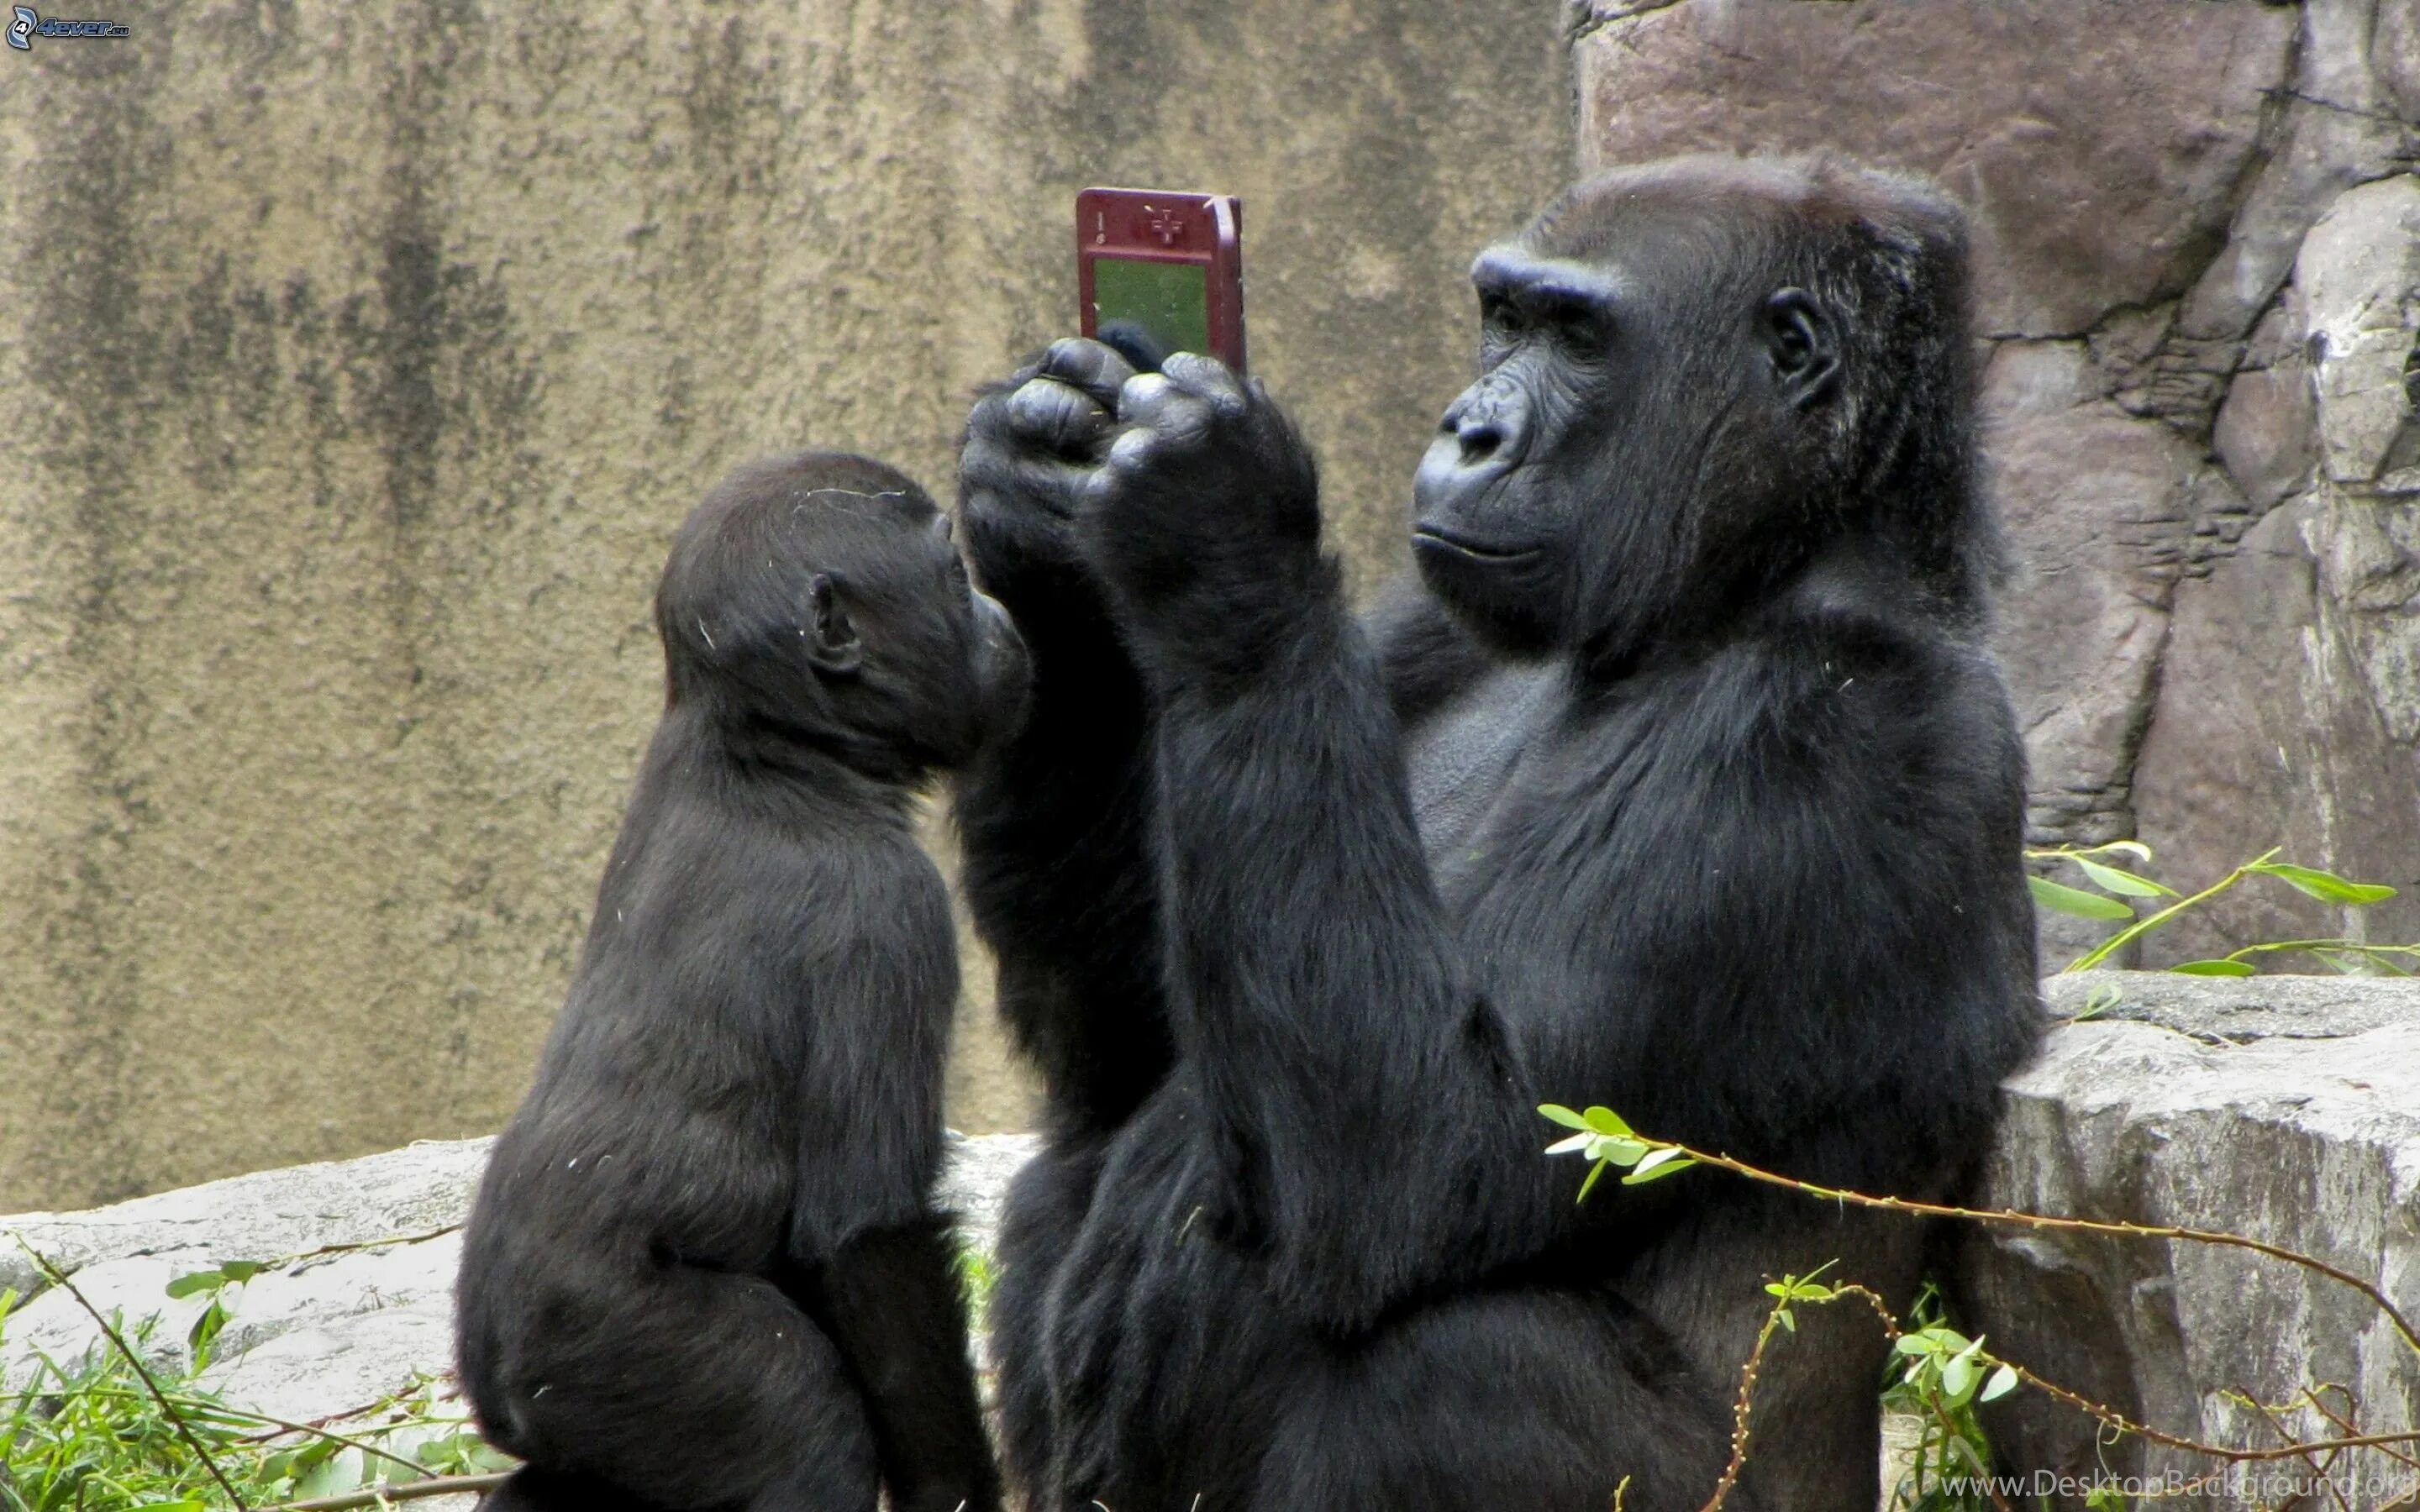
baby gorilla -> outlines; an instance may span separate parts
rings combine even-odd
[[[460,1376],[489,1440],[529,1462],[483,1504],[489,1511],[873,1512],[879,1478],[898,1512],[992,1512],[998,1487],[967,1355],[965,1321],[947,1215],[935,1210],[943,1059],[959,981],[946,887],[911,828],[914,793],[931,774],[958,767],[1017,716],[1027,679],[1024,647],[997,603],[971,590],[943,514],[904,475],[859,456],[813,453],[742,468],[715,489],[679,531],[656,601],[669,694],[603,881],[574,984],[526,1099],[499,1141],[469,1224],[458,1295]]]

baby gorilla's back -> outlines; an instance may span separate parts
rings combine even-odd
[[[489,1437],[530,1462],[486,1504],[492,1509],[647,1507],[661,1512],[874,1507],[878,1479],[903,1512],[996,1507],[996,1478],[974,1393],[948,1221],[930,1205],[939,1149],[941,1070],[958,980],[946,894],[910,824],[917,787],[967,759],[1021,702],[1023,653],[1003,616],[969,589],[942,517],[912,482],[862,457],[812,453],[742,469],[712,492],[679,532],[657,599],[670,692],[603,881],[575,983],[523,1104],[500,1140],[469,1227],[458,1294],[461,1377]]]

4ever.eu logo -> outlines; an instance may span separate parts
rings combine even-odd
[[[30,52],[35,39],[123,39],[130,35],[127,25],[108,21],[43,19],[32,8],[15,6],[6,32],[6,41],[11,49]]]

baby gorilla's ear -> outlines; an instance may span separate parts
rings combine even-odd
[[[861,669],[862,644],[844,606],[840,603],[831,578],[819,572],[811,579],[807,592],[809,623],[805,628],[809,660],[820,672],[835,676],[853,676]]]

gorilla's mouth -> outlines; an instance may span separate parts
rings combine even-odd
[[[1412,540],[1416,549],[1422,548],[1440,548],[1469,561],[1491,564],[1511,564],[1538,556],[1542,548],[1527,545],[1509,545],[1481,541],[1432,525],[1423,523],[1415,526]]]

